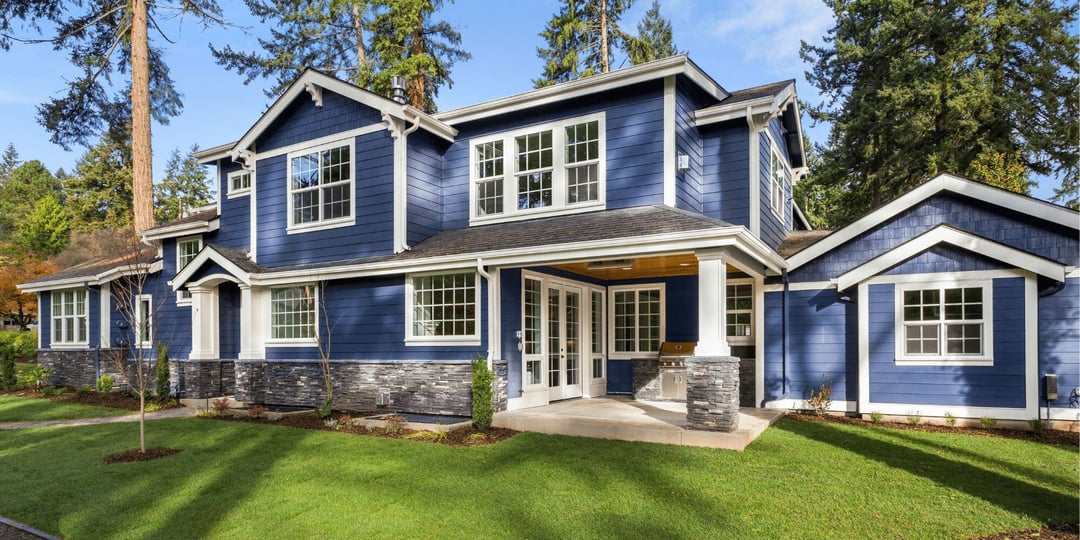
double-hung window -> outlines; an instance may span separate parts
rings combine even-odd
[[[786,185],[790,183],[790,173],[786,161],[780,154],[778,150],[774,147],[771,153],[770,196],[770,206],[774,214],[782,220],[784,219],[784,206]]]
[[[729,342],[749,341],[753,335],[753,285],[748,283],[727,284],[726,291],[726,334]]]
[[[960,284],[956,286],[932,287],[922,284],[898,287],[898,359],[912,361],[936,360],[953,361],[986,361],[992,359],[991,316],[992,311],[991,300],[992,289],[988,284]]]
[[[665,335],[664,306],[664,284],[621,286],[609,288],[611,323],[610,339],[612,355],[624,357],[637,354],[651,355],[658,353]]]
[[[599,113],[472,140],[470,144],[471,189],[470,200],[472,220],[482,222],[508,220],[535,215],[583,211],[604,205],[604,156],[605,132],[604,113]]]
[[[134,301],[135,319],[135,334],[137,337],[137,345],[144,349],[152,347],[153,337],[153,304],[151,295],[137,295]]]
[[[406,343],[431,344],[439,343],[469,345],[479,344],[479,298],[476,272],[465,272],[411,275],[406,278],[406,295],[408,299]]]
[[[87,346],[88,340],[87,294],[85,289],[71,289],[67,290],[52,291],[51,299],[52,344],[63,346]]]
[[[192,261],[202,248],[202,242],[201,237],[191,237],[178,240],[176,245],[177,255],[177,272],[181,271]],[[190,290],[182,289],[178,293],[178,301],[185,301],[190,300],[191,296]]]
[[[250,192],[252,176],[251,172],[247,170],[234,171],[227,175],[227,194],[230,196],[237,196],[246,194]]]
[[[316,286],[311,284],[275,288],[271,289],[271,338],[275,341],[309,343],[316,338],[316,324],[317,320],[316,307],[317,303]]]
[[[288,199],[290,230],[344,225],[353,223],[353,181],[354,175],[353,142],[343,141],[288,154],[288,165],[289,192]]]

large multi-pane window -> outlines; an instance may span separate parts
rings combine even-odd
[[[636,286],[632,288],[614,287],[610,289],[611,300],[612,326],[611,335],[613,353],[657,353],[664,338],[664,324],[662,311],[664,291],[662,286]]]
[[[525,360],[525,383],[529,385],[537,385],[542,383],[542,356],[541,338],[542,332],[542,284],[540,280],[526,278],[523,293],[524,318],[522,342],[523,353]]]
[[[53,345],[86,345],[88,340],[87,295],[85,289],[63,290],[53,291],[51,295],[51,309],[52,341]]]
[[[901,305],[902,358],[915,359],[953,358],[958,359],[987,357],[987,346],[986,331],[989,321],[989,312],[987,308],[989,288],[982,286],[964,287],[918,288],[900,289]]]
[[[726,314],[727,320],[726,335],[729,340],[744,340],[752,337],[753,305],[753,287],[751,283],[745,284],[731,284],[726,287]]]
[[[351,143],[336,143],[325,147],[289,155],[289,187],[290,227],[309,226],[346,221],[352,219],[353,164]]]
[[[775,148],[771,153],[770,196],[770,206],[774,214],[782,220],[784,219],[784,209],[786,185],[790,184],[790,173],[786,161]]]
[[[604,180],[603,175],[604,117],[601,113],[479,139],[472,142],[472,195],[472,218],[487,220],[587,207],[602,203]]]
[[[316,289],[314,285],[300,285],[271,289],[271,338],[277,340],[309,340],[316,338]]]
[[[418,275],[407,278],[411,288],[410,301],[410,321],[409,338],[414,340],[431,341],[448,341],[474,340],[479,338],[477,317],[478,309],[477,278],[475,272],[462,272],[458,273]]]

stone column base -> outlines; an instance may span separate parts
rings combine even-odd
[[[695,357],[686,358],[687,374],[687,428],[697,430],[732,432],[738,428],[739,403],[739,377],[740,359],[736,357]]]

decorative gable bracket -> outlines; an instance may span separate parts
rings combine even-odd
[[[306,81],[304,84],[304,90],[309,93],[316,107],[323,107],[322,92],[322,88],[311,81]]]
[[[254,173],[254,165],[251,152],[247,150],[238,148],[230,151],[228,154],[231,160],[242,165],[244,169]]]

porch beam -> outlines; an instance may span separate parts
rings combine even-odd
[[[726,329],[726,279],[727,265],[721,252],[695,252],[698,260],[699,282],[698,289],[699,323],[698,344],[694,356],[705,357],[727,357],[731,355],[730,347],[727,342]]]

